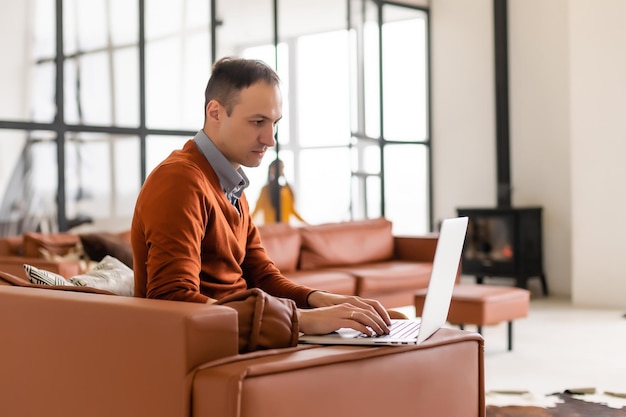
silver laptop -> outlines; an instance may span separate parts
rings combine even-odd
[[[443,220],[441,227],[427,293],[421,319],[407,320],[392,320],[392,324],[390,334],[379,336],[368,336],[354,329],[343,328],[327,335],[300,335],[299,342],[304,343],[344,345],[403,345],[420,344],[428,338],[445,324],[461,257],[468,221],[467,216]]]

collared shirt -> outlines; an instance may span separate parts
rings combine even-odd
[[[228,160],[208,137],[203,130],[200,130],[193,139],[200,150],[215,171],[219,179],[221,187],[224,191],[226,196],[233,206],[239,211],[239,206],[238,201],[244,190],[249,184],[249,180],[240,166],[236,171]]]

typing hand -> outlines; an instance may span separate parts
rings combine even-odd
[[[365,308],[358,307],[353,304],[344,302],[340,304],[334,304],[311,309],[300,309],[298,312],[300,331],[307,334],[326,334],[337,330],[340,328],[350,328],[358,331],[366,335],[380,335],[389,333],[390,320],[384,308],[382,310],[385,315],[381,316],[376,309],[367,303],[364,304]]]

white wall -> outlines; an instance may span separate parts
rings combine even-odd
[[[29,1],[10,2],[6,1],[0,5],[0,50],[3,54],[0,64],[0,115],[0,119],[9,120],[24,120],[26,107],[24,90],[26,83],[25,78],[27,74],[24,70],[29,51],[26,47],[26,35],[30,29],[28,14]],[[8,182],[24,143],[24,135],[14,131],[0,130],[0,203]]]
[[[618,219],[626,202],[626,165],[623,161],[626,149],[626,26],[622,24],[626,11],[624,0],[509,0],[509,55],[512,186],[514,206],[537,205],[544,207],[544,258],[548,283],[553,294],[569,297],[578,305],[624,308],[626,304],[626,273],[622,270],[626,225]],[[433,76],[433,158],[435,182],[434,203],[436,219],[452,215],[459,206],[496,206],[493,62],[493,0],[431,0]]]
[[[495,206],[496,201],[495,122],[494,95],[493,26],[491,16],[491,0],[431,0],[432,113],[434,208],[434,217],[436,221],[456,215],[457,207]]]
[[[570,296],[571,292],[571,231],[570,126],[568,0],[509,0],[509,51],[511,170],[514,206],[543,206],[544,266],[551,294]]]
[[[614,306],[621,308],[626,307],[626,272],[624,265],[626,250],[626,224],[624,217],[626,202],[626,162],[626,26],[623,21],[626,16],[626,2],[622,0],[596,0],[592,2],[580,0],[570,0],[571,97],[571,139],[572,214],[573,229],[572,250],[573,265],[572,284],[572,298],[576,304]]]

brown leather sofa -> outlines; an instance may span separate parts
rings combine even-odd
[[[66,254],[70,249],[78,244],[80,238],[76,235],[59,233],[51,234],[27,233],[23,235],[4,237],[0,238],[0,270],[17,276],[24,277],[23,264],[29,264],[39,268],[59,274],[67,278],[84,272],[84,268],[79,259],[60,259],[59,257]],[[56,260],[51,256],[46,259],[44,253],[57,256]],[[49,252],[42,252],[41,249],[49,250]]]
[[[402,237],[392,235],[392,223],[384,218],[377,219],[298,227],[282,224],[267,225],[259,227],[263,244],[268,254],[285,276],[303,285],[340,294],[358,295],[364,297],[378,299],[388,308],[412,305],[415,290],[428,287],[438,235],[434,234],[418,237]]]
[[[73,233],[70,232],[45,234],[29,232],[19,236],[0,237],[0,270],[21,277],[25,277],[23,265],[27,264],[62,275],[67,278],[83,273],[90,266],[89,261],[98,262],[106,255],[111,255],[132,268],[132,250],[130,244],[130,231],[117,232]]]
[[[134,417],[206,417],[381,416],[439,416],[484,417],[483,340],[478,334],[454,329],[441,329],[420,346],[380,347],[313,346],[308,345],[238,354],[237,312],[230,307],[25,287],[0,285],[0,415],[15,417],[47,416]]]
[[[299,227],[282,224],[259,226],[262,241],[270,257],[284,274],[294,281],[313,288],[341,294],[358,295],[364,297],[378,299],[388,308],[412,305],[414,291],[428,286],[438,235],[434,234],[418,237],[401,237],[392,235],[392,223],[384,218]],[[52,271],[68,278],[80,274],[85,267],[85,262],[73,259],[67,254],[80,242],[89,259],[99,261],[106,254],[116,257],[132,267],[132,255],[127,231],[121,233],[97,233],[81,234],[63,233],[47,235],[30,233],[20,237],[0,238],[0,270],[20,277],[24,277],[23,264],[27,263],[41,269]],[[53,259],[43,259],[41,253],[52,255]]]

